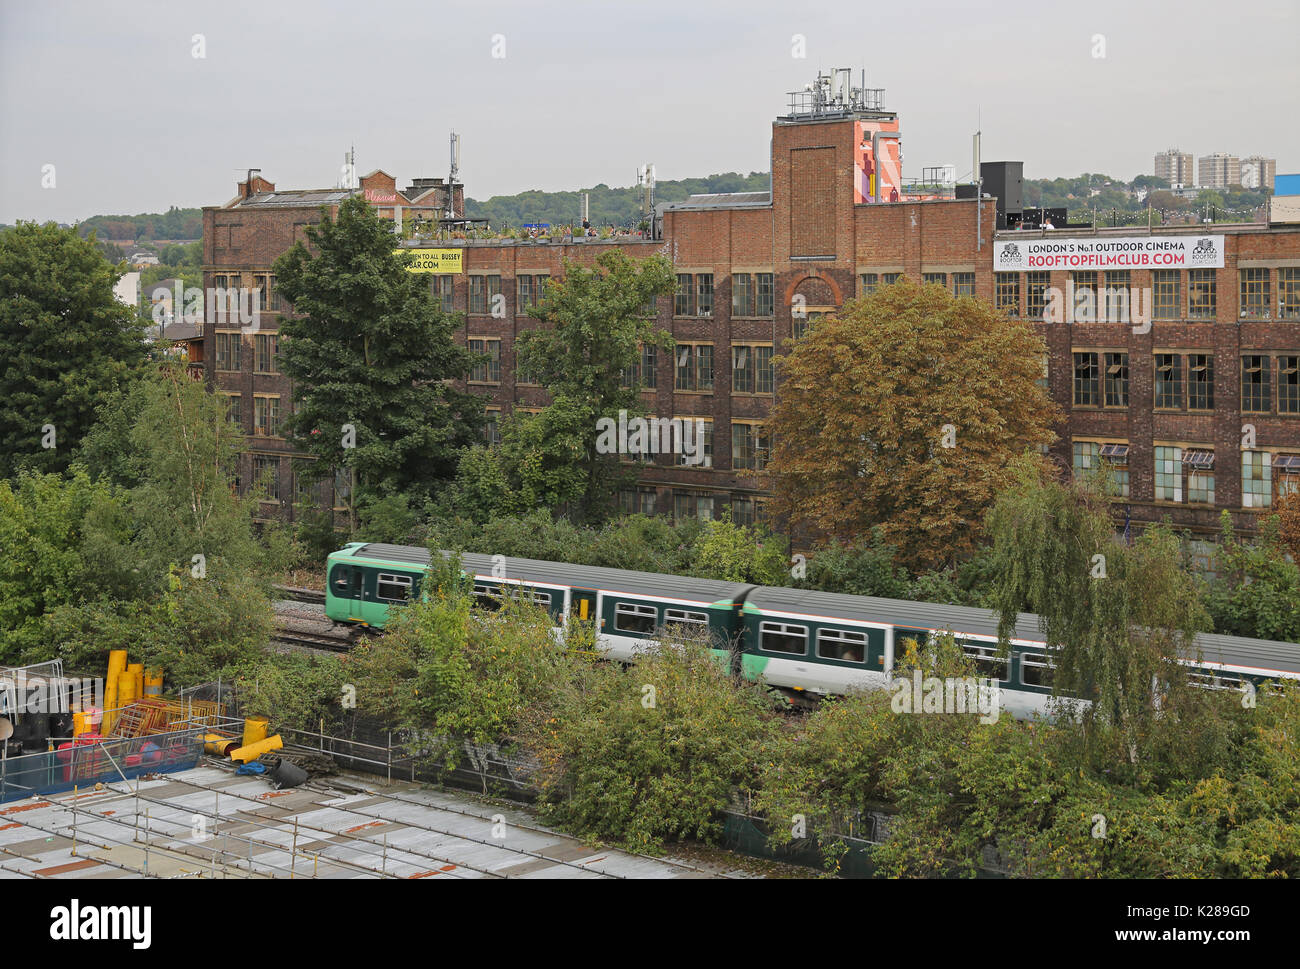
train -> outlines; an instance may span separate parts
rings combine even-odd
[[[856,690],[890,688],[906,639],[924,642],[947,632],[971,659],[979,677],[997,686],[1001,708],[1018,719],[1050,715],[1054,666],[1035,615],[1019,613],[1007,653],[999,648],[997,614],[985,609],[696,578],[473,553],[461,555],[461,568],[472,581],[476,604],[497,609],[504,594],[530,599],[548,611],[558,640],[571,620],[594,622],[601,651],[611,659],[628,663],[656,645],[664,627],[679,625],[707,630],[717,653],[748,679],[759,680],[800,703]],[[424,548],[357,541],[327,556],[325,614],[337,624],[382,630],[395,609],[417,599],[432,555]],[[1279,688],[1285,681],[1300,680],[1300,644],[1201,633],[1194,642],[1199,658],[1186,661],[1192,684],[1208,689]]]

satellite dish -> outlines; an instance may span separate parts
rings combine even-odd
[[[13,735],[14,729],[13,723],[9,719],[4,717],[0,717],[0,741],[7,740]]]

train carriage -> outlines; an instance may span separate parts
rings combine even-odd
[[[784,588],[469,553],[462,557],[462,568],[472,576],[478,605],[494,608],[507,588],[548,608],[557,640],[571,621],[595,620],[600,648],[612,659],[628,662],[655,645],[664,627],[676,624],[708,629],[716,656],[736,660],[740,674],[795,696],[841,694],[855,689],[888,688],[907,638],[925,642],[949,632],[974,663],[978,675],[996,682],[1001,708],[1020,718],[1047,715],[1054,704],[1084,702],[1053,696],[1054,666],[1035,615],[1019,614],[1006,655],[999,650],[996,613],[985,609]],[[430,556],[426,549],[371,543],[354,543],[328,557],[326,612],[336,622],[384,627],[394,607],[418,598]],[[1223,691],[1300,678],[1300,644],[1206,634],[1196,637],[1197,655],[1186,660],[1193,686]]]

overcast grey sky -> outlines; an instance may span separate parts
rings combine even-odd
[[[634,183],[637,166],[653,161],[660,179],[768,169],[771,120],[786,108],[786,93],[833,67],[866,68],[868,86],[885,88],[885,104],[901,116],[906,176],[946,162],[970,171],[970,136],[981,119],[984,160],[1023,159],[1027,178],[1102,172],[1127,178],[1151,170],[1153,153],[1164,148],[1277,157],[1279,172],[1299,171],[1300,0],[1262,0],[1230,6],[1220,0],[1037,2],[800,3],[789,0],[662,0],[654,4],[587,0],[435,2],[307,0],[133,0],[127,3],[0,0],[0,222],[79,218],[225,203],[250,166],[284,189],[332,186],[349,144],[355,143],[360,173],[383,167],[404,185],[413,176],[446,176],[448,131],[462,133],[461,174],[471,197]],[[806,58],[792,57],[794,34],[806,37]],[[45,165],[54,165],[55,188],[41,187]],[[193,35],[202,33],[206,57],[193,57]],[[494,34],[504,37],[504,57],[494,57]]]

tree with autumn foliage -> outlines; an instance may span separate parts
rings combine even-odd
[[[790,527],[853,542],[878,527],[883,538],[900,549],[900,559],[917,570],[958,560],[975,549],[985,512],[1012,477],[1010,462],[1024,451],[1055,440],[1051,428],[1061,415],[1039,383],[1046,347],[1026,323],[1005,318],[981,301],[903,279],[846,305],[792,344],[792,352],[778,361],[781,384],[770,425],[773,441],[772,471],[777,513],[789,516]]]

